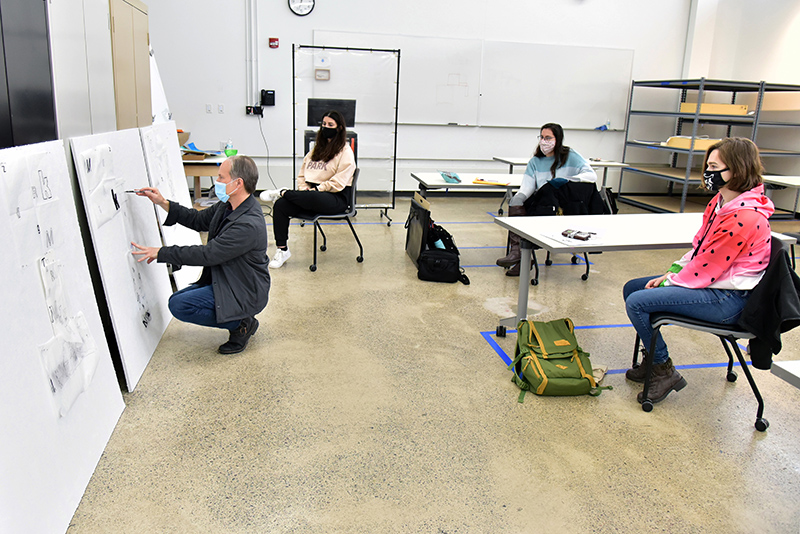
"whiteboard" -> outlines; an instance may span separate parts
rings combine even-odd
[[[314,30],[314,45],[400,49],[399,123],[403,124],[460,125],[502,127],[537,127],[546,122],[556,122],[567,128],[592,129],[610,122],[610,128],[624,129],[632,72],[633,50],[559,45],[408,36]],[[335,76],[335,64],[331,64],[331,77]]]
[[[124,407],[94,295],[79,227],[62,140],[0,150],[0,220],[4,229],[0,269],[3,282],[0,321],[4,327],[0,386],[0,532],[50,533],[66,531],[104,448]]]
[[[192,203],[181,158],[176,126],[173,120],[142,128],[140,132],[150,186],[157,188],[168,199],[190,208]],[[181,225],[163,226],[168,212],[159,208],[156,209],[164,246],[187,246],[202,245],[199,233]],[[185,288],[198,280],[202,271],[202,266],[184,266],[172,273],[178,290]]]
[[[131,241],[146,246],[160,246],[161,240],[154,206],[149,199],[124,192],[137,189],[149,184],[139,129],[129,129],[70,139],[73,157],[104,290],[122,363],[128,390],[133,391],[171,319],[167,304],[172,291],[166,264],[138,262],[131,253]]]
[[[375,48],[401,50],[398,122],[405,124],[448,124],[452,123],[476,125],[478,120],[478,108],[481,68],[481,41],[476,39],[461,39],[324,31],[314,30],[314,45]],[[336,75],[336,63],[331,65],[331,79]]]
[[[566,128],[594,128],[610,122],[610,128],[624,128],[632,73],[633,51],[620,49],[487,41],[483,45],[479,123],[484,126],[538,127],[547,122],[559,123]]]

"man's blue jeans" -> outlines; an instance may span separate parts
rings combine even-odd
[[[232,331],[238,327],[241,321],[238,320],[224,323],[217,323],[215,303],[212,285],[203,285],[193,284],[174,293],[169,299],[168,306],[174,317],[184,322],[205,326],[226,329]]]
[[[653,332],[650,322],[650,313],[667,312],[702,320],[724,324],[735,324],[738,320],[750,292],[746,291],[708,288],[700,289],[692,289],[676,286],[668,286],[645,289],[646,283],[659,275],[630,280],[626,283],[623,290],[627,313],[645,348],[649,350]],[[653,357],[653,364],[665,363],[669,356],[667,347],[659,331],[656,341],[655,353]]]

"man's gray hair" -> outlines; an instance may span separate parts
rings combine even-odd
[[[253,159],[247,156],[233,156],[230,158],[231,162],[231,168],[230,173],[233,178],[241,178],[243,181],[245,189],[249,194],[253,194],[255,192],[258,180],[258,169]]]

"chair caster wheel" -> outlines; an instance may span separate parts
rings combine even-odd
[[[571,261],[572,264],[576,264],[578,263],[578,259],[577,256],[572,256]]]
[[[356,262],[362,263],[364,259],[363,256],[357,256],[356,260],[358,261]]]
[[[314,264],[315,265],[310,265],[309,268],[311,272],[315,272],[317,270],[317,266]]]
[[[545,265],[547,266],[551,266],[553,262],[551,261],[553,260],[547,259],[546,258]]]
[[[387,222],[387,227],[391,227],[391,222]]]
[[[727,373],[726,378],[728,382],[735,382],[737,379],[737,375],[736,373],[731,371],[732,372]]]
[[[496,337],[506,337],[506,327],[502,325],[498,326],[497,325],[496,331],[495,333]]]
[[[502,208],[501,207],[498,211],[498,215],[502,216],[504,212]]]
[[[763,432],[766,431],[769,426],[769,422],[764,418],[758,418],[755,423],[755,427],[759,432]]]
[[[323,246],[320,246],[320,251],[324,251],[323,252],[327,250],[327,247],[325,245],[321,245]]]
[[[642,403],[642,410],[646,412],[651,412],[653,409],[653,403],[649,399],[645,399]]]
[[[532,279],[530,283],[532,284],[530,285],[537,286],[538,284],[538,279]]]
[[[584,281],[588,280],[588,275],[584,273],[584,274],[581,275],[581,279]]]

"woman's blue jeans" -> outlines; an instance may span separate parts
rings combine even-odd
[[[700,289],[692,289],[676,286],[668,286],[645,289],[646,283],[659,275],[630,280],[626,283],[623,290],[627,313],[645,348],[649,350],[653,332],[649,318],[652,313],[666,312],[706,321],[724,324],[735,324],[738,320],[750,292],[746,291],[708,288]],[[655,352],[653,359],[654,364],[664,363],[669,357],[667,347],[659,331],[656,341]]]
[[[169,299],[168,306],[174,317],[184,322],[205,326],[226,329],[232,331],[238,327],[241,321],[238,320],[219,324],[216,319],[216,309],[212,285],[203,285],[193,284],[174,293]]]

